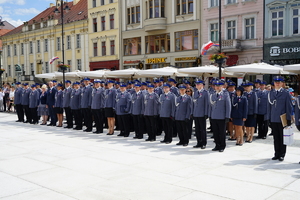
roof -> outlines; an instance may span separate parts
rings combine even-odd
[[[4,26],[0,28],[3,29],[11,30],[15,28],[15,26],[14,26],[8,22],[7,21],[3,21]]]
[[[73,23],[71,22],[87,19],[88,15],[87,2],[87,0],[81,0],[75,5],[73,5],[73,2],[66,2],[63,6],[65,7],[67,4],[70,9],[71,10],[68,12],[64,12],[64,24]],[[48,8],[30,20],[28,21],[28,25],[31,25],[35,23],[42,23],[42,17],[44,22],[45,22],[49,20],[49,18],[57,19],[58,20],[58,24],[56,25],[60,25],[62,23],[61,20],[61,14],[56,15],[54,12],[56,8],[56,6],[51,6],[53,7]],[[24,24],[23,24],[4,35],[5,36],[13,35],[14,34],[21,33],[24,26]],[[60,10],[60,7],[57,8]]]

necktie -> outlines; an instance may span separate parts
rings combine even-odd
[[[278,90],[276,90],[276,97],[278,94]]]
[[[219,97],[219,93],[217,93],[217,99]]]

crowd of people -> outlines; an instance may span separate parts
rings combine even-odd
[[[94,134],[104,133],[103,129],[107,127],[107,135],[114,135],[114,130],[120,130],[118,136],[129,137],[131,131],[135,133],[134,139],[143,139],[145,134],[149,135],[145,140],[151,142],[156,141],[156,136],[165,133],[161,143],[170,144],[174,137],[179,137],[179,141],[176,145],[188,146],[194,125],[197,142],[194,148],[205,149],[207,144],[207,119],[209,121],[215,144],[213,151],[223,152],[226,147],[226,130],[229,135],[228,140],[235,140],[237,146],[242,146],[244,142],[251,143],[254,137],[254,132],[258,133],[257,139],[266,139],[270,127],[274,140],[274,147],[275,153],[272,160],[283,161],[286,153],[286,146],[283,142],[283,127],[280,116],[286,113],[287,125],[291,125],[292,116],[295,111],[295,123],[299,128],[299,100],[294,98],[286,88],[284,78],[280,76],[275,76],[271,85],[262,80],[257,80],[253,83],[244,81],[239,87],[231,80],[227,81],[215,79],[210,80],[208,89],[205,89],[205,81],[198,79],[193,80],[196,87],[192,87],[190,80],[184,80],[182,84],[177,85],[176,79],[170,78],[165,82],[163,78],[142,82],[138,80],[130,81],[126,83],[109,80],[103,81],[96,78],[93,82],[87,77],[78,82],[65,81],[65,86],[53,80],[44,85],[23,83],[17,82],[13,99],[18,118],[17,122],[36,124],[42,119],[41,125],[62,127],[64,123],[64,112],[66,119],[66,124],[64,128],[80,130],[85,126],[84,132],[92,132],[95,126]],[[8,88],[3,94],[9,93],[13,89]]]
[[[9,84],[4,84],[2,89],[1,87],[0,90],[0,112],[15,112],[14,105],[14,99],[15,87]]]

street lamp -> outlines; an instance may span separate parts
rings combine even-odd
[[[219,0],[219,53],[223,52],[222,51],[222,46],[221,31],[221,2],[222,4],[221,0]],[[219,72],[219,79],[221,79],[221,74],[222,62],[218,62]]]
[[[2,45],[1,43],[0,56],[0,69],[2,68]],[[0,71],[0,88],[2,88],[2,77],[3,71],[1,69]],[[5,27],[5,25],[2,20],[2,18],[0,15],[0,31],[4,25]]]
[[[57,7],[54,12],[57,16],[60,13],[61,13],[61,18],[62,30],[61,34],[62,32],[62,64],[65,64],[64,46],[64,9],[67,13],[70,9],[68,5],[66,5],[63,9],[63,4],[64,4],[63,0],[61,0],[60,3],[60,11],[59,10]],[[64,67],[60,68],[62,69],[63,75],[63,85],[65,88],[65,72],[66,68]]]

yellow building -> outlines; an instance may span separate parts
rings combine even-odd
[[[57,0],[56,4],[51,3],[49,8],[45,10],[29,21],[2,36],[3,48],[3,66],[6,71],[6,75],[4,77],[4,81],[8,82],[19,81],[36,81],[34,77],[35,74],[47,73],[51,72],[58,71],[57,64],[62,63],[62,28],[61,13],[55,14],[54,11],[61,8],[61,1]],[[64,10],[64,35],[63,33],[65,58],[64,63],[71,65],[70,71],[79,70],[84,71],[89,70],[88,41],[88,23],[87,0],[75,0],[72,2],[63,2],[64,9],[67,5],[70,9],[68,12]],[[52,64],[49,64],[49,60],[54,57],[59,57],[59,59]]]
[[[119,35],[119,0],[88,0],[89,26],[89,48],[90,70],[92,71],[98,69],[119,69]]]

